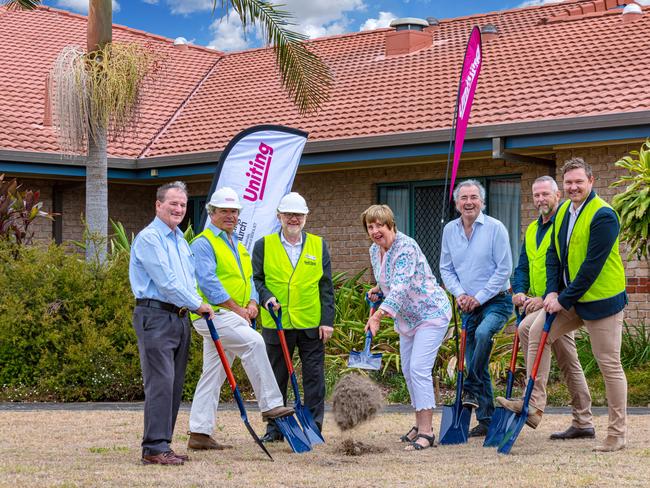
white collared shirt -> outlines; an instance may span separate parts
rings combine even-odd
[[[570,203],[568,208],[569,216],[566,241],[566,245],[568,248],[569,244],[571,235],[579,214],[586,202],[586,199],[578,208],[574,210],[573,202]],[[568,270],[567,268],[563,274],[563,278],[565,286],[569,286],[569,281],[567,276]]]
[[[303,237],[301,232],[299,241],[295,244],[291,244],[285,237],[281,230],[280,235],[281,242],[287,254],[294,269],[296,267],[302,251]]]

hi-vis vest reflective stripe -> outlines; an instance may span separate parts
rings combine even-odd
[[[538,248],[537,241],[538,220],[534,220],[527,228],[525,236],[525,242],[526,250],[529,266],[529,294],[535,297],[539,297],[543,296],[546,290],[546,254],[551,242],[552,231],[550,225],[547,230]]]
[[[319,289],[319,282],[323,274],[322,260],[323,256],[322,250],[323,244],[322,238],[311,234],[306,234],[303,249],[295,269],[292,264],[281,242],[279,233],[264,236],[264,270],[266,286],[282,306],[283,311],[282,322],[283,328],[292,329],[314,328],[320,325],[321,313],[321,307]],[[262,318],[263,326],[267,328],[276,328],[275,323],[267,311],[262,307]]]
[[[594,216],[598,210],[604,207],[612,208],[609,204],[596,195],[591,201],[586,204],[578,216],[570,237],[567,262],[570,280],[573,281],[586,257],[590,234],[590,226]],[[584,303],[611,298],[625,291],[625,272],[619,252],[619,242],[617,238],[601,271],[591,286],[578,301]],[[555,219],[554,232],[555,246],[560,260],[562,260],[560,253],[559,230],[570,205],[572,201],[568,200],[562,204]]]
[[[222,238],[214,234],[212,230],[208,228],[194,238],[205,237],[210,243],[214,251],[217,262],[216,275],[230,297],[240,306],[245,307],[249,302],[251,295],[251,290],[252,264],[250,255],[241,242],[238,242],[238,252],[242,267],[241,270],[231,248]],[[209,301],[198,286],[198,292],[205,302]],[[192,320],[198,319],[198,315],[192,313]]]

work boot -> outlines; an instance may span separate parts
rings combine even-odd
[[[515,413],[520,414],[523,408],[523,399],[507,399],[503,397],[497,397],[496,402],[506,409]],[[542,418],[543,412],[535,407],[529,404],[528,409],[528,414],[526,424],[533,429],[536,429]]]
[[[550,439],[555,440],[580,439],[580,438],[591,439],[595,438],[595,428],[579,428],[571,426],[564,431],[559,432],[555,432],[550,435]]]
[[[282,442],[284,441],[284,437],[280,432],[276,430],[271,430],[273,431],[267,431],[263,437],[262,436],[261,441],[265,443]]]
[[[479,406],[478,400],[472,394],[468,392],[464,392],[462,396],[462,403],[465,407],[477,409]]]
[[[157,454],[153,454],[143,455],[141,460],[143,464],[148,465],[152,464],[167,465],[183,465],[184,461],[174,455],[173,451],[169,450],[170,451],[162,452]]]
[[[194,433],[190,432],[190,436],[188,442],[188,449],[199,450],[220,450],[229,449],[233,447],[231,446],[218,443],[216,440],[209,435],[200,433]]]
[[[262,418],[265,422],[271,419],[275,419],[285,417],[294,414],[294,409],[291,407],[282,406],[278,406],[273,408],[262,413]]]
[[[487,434],[489,427],[489,426],[483,423],[479,423],[473,428],[469,431],[469,437],[485,437]]]
[[[625,437],[614,437],[608,435],[602,444],[600,444],[593,448],[593,452],[612,452],[624,449],[626,444]]]

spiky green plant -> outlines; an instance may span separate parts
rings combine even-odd
[[[628,173],[612,184],[612,187],[627,185],[625,191],[614,196],[612,200],[612,206],[619,214],[621,221],[621,239],[627,242],[630,247],[627,259],[631,260],[635,257],[639,259],[648,259],[650,245],[650,140],[646,140],[637,151],[631,151],[629,155],[622,158],[615,163],[618,167],[626,169]]]

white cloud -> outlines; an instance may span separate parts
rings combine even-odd
[[[212,11],[214,4],[213,0],[166,0],[167,5],[169,6],[172,14],[179,14],[184,15],[201,11]],[[217,1],[217,6],[220,4]]]
[[[556,3],[560,3],[564,0],[526,0],[517,6],[517,8],[527,7],[534,6],[539,6]]]
[[[284,0],[280,3],[285,4],[281,8],[292,13],[297,24],[290,28],[305,34],[311,38],[340,34],[346,32],[350,23],[350,19],[345,14],[349,12],[363,11],[367,8],[362,0]]]
[[[142,0],[144,3],[152,5],[155,5],[159,3],[159,0]]]
[[[89,4],[89,0],[57,0],[56,6],[63,9],[67,9],[86,14],[88,13]],[[112,4],[113,12],[120,12],[120,4],[116,0],[112,0]]]
[[[209,26],[213,34],[213,38],[207,47],[224,51],[233,51],[246,49],[249,45],[244,33],[241,21],[237,13],[232,9],[228,15],[216,20]]]
[[[393,13],[380,11],[378,18],[369,18],[361,25],[359,30],[361,31],[378,29],[379,28],[389,27],[390,23],[397,17]]]

